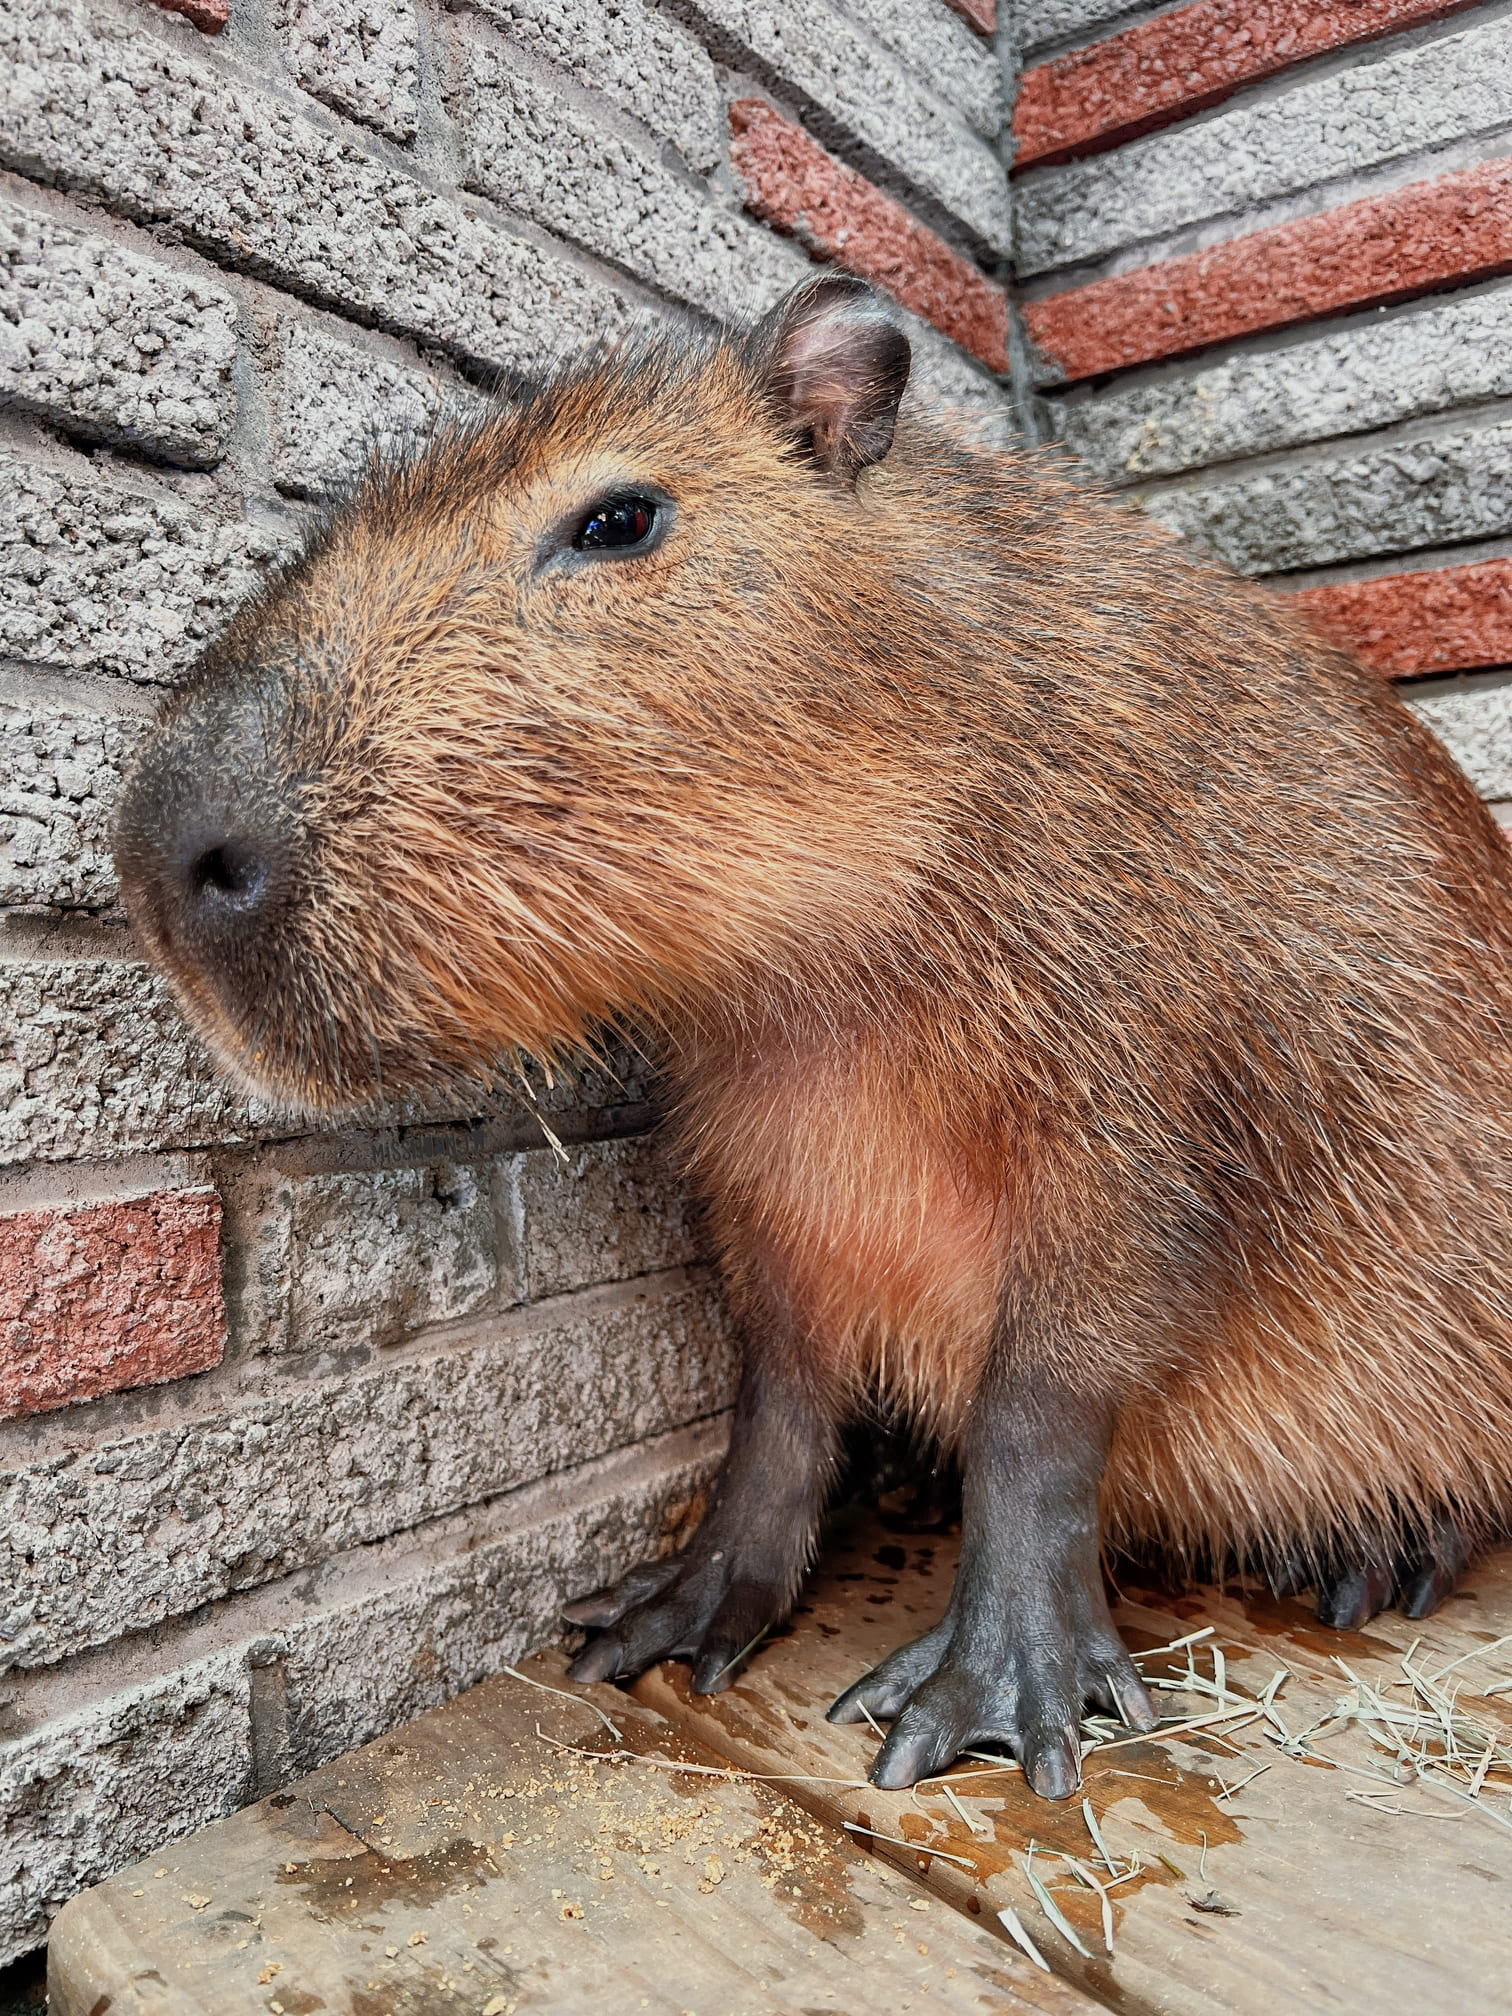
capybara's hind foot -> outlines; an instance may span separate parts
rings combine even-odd
[[[1340,1630],[1355,1630],[1392,1604],[1410,1619],[1423,1619],[1437,1609],[1452,1592],[1474,1549],[1473,1537],[1454,1520],[1442,1514],[1429,1522],[1425,1529],[1392,1554],[1383,1549],[1362,1553],[1352,1560],[1335,1559],[1317,1580],[1317,1611],[1319,1621]]]

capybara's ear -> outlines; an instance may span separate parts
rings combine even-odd
[[[864,282],[842,275],[825,275],[802,285],[770,312],[751,334],[751,352],[783,420],[820,467],[849,481],[887,454],[892,444],[898,407],[908,379],[911,355],[909,342],[887,311],[882,297]]]

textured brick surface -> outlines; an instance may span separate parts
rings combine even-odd
[[[1485,800],[1512,799],[1512,684],[1415,700],[1408,694],[1408,703],[1423,722],[1438,736]],[[1504,661],[1512,658],[1505,633],[1502,640]]]
[[[467,183],[690,304],[727,320],[761,312],[802,277],[803,264],[785,247],[737,215],[716,208],[668,168],[568,107],[560,97],[512,68],[489,46],[472,50],[458,110],[470,147]]]
[[[1101,480],[1118,484],[1379,427],[1473,402],[1512,395],[1512,287],[1427,303],[1387,320],[1363,324],[1277,349],[1233,357],[1219,364],[1068,404],[1060,411],[1063,436]]]
[[[1195,0],[1192,4],[1136,24],[1121,33],[1027,70],[1020,79],[1013,120],[1015,166],[1101,151],[1218,103],[1239,89],[1315,56],[1465,9],[1470,0],[1289,0]]]
[[[45,1940],[51,1919],[71,1895],[155,1847],[235,1809],[250,1796],[250,1689],[245,1655],[222,1654],[141,1687],[126,1688],[81,1714],[66,1715],[0,1748],[0,1962],[24,1953]]]
[[[541,1153],[511,1157],[508,1172],[518,1213],[522,1292],[533,1299],[560,1294],[575,1287],[628,1279],[693,1262],[700,1253],[697,1220],[658,1143],[643,1138],[591,1144],[574,1152],[565,1168],[553,1154]]]
[[[358,472],[370,453],[390,450],[425,434],[440,417],[477,410],[480,396],[467,387],[419,370],[406,368],[290,320],[283,324],[270,391],[272,414],[270,471],[279,488],[296,497],[318,496],[340,488]]]
[[[418,42],[416,12],[410,0],[275,0],[275,19],[295,75],[303,87],[338,110],[375,127],[403,143],[413,137],[417,127]]]
[[[953,9],[943,0],[849,0],[847,11],[929,85],[931,89],[987,139],[996,139],[1003,122],[1003,91],[1001,71],[995,51],[980,38],[993,32],[993,0],[968,0]]]
[[[120,487],[99,480],[84,461],[42,464],[0,452],[0,652],[45,666],[118,673],[142,681],[163,681],[184,670],[259,580],[259,567],[288,549],[285,537],[265,526],[219,519],[220,499],[209,510],[168,493]]]
[[[731,105],[731,162],[744,187],[748,206],[757,217],[799,237],[813,252],[881,285],[993,369],[1006,371],[1007,306],[1003,291],[858,173],[832,158],[801,129],[758,99],[741,99]]]
[[[1004,448],[1018,438],[1012,409],[1002,383],[968,358],[929,324],[905,309],[899,313],[913,352],[904,410],[917,408],[981,444]]]
[[[100,909],[113,903],[118,893],[108,831],[117,782],[144,725],[137,719],[105,715],[87,708],[37,700],[0,698],[0,904]]]
[[[337,1377],[241,1394],[213,1411],[32,1461],[22,1453],[0,1475],[0,1665],[46,1663],[317,1562],[344,1548],[384,1537],[558,1470],[719,1412],[733,1397],[733,1357],[710,1285],[677,1275],[602,1289],[502,1319],[467,1347],[412,1353]]]
[[[1003,254],[1011,248],[1010,210],[1004,169],[995,152],[918,83],[895,57],[823,0],[787,0],[780,10],[757,0],[680,0],[680,8],[710,37],[713,47],[792,96],[807,100],[807,125],[832,146],[849,137],[881,158],[988,247]]]
[[[1025,53],[1031,55],[1050,44],[1085,37],[1099,30],[1108,30],[1133,15],[1149,12],[1148,0],[1015,0],[1014,23]]]
[[[54,1913],[77,1891],[341,1752],[448,1698],[555,1636],[563,1598],[603,1584],[658,1548],[710,1474],[723,1436],[717,1422],[594,1462],[387,1543],[365,1547],[225,1606],[153,1649],[132,1647],[116,1672],[65,1690],[51,1671],[0,1685],[0,1899],[0,1965],[40,1942]]]
[[[635,0],[620,0],[611,8],[590,0],[472,0],[475,10],[500,26],[513,41],[532,54],[544,57],[579,83],[596,90],[676,146],[691,165],[702,172],[714,167],[721,157],[723,141],[722,95],[709,54],[681,26]]]
[[[222,457],[234,418],[235,305],[226,291],[197,276],[178,271],[58,219],[0,200],[0,403],[45,416],[66,429],[94,439],[135,444],[157,458],[192,467],[210,466]]]
[[[1041,354],[1040,379],[1076,378],[1183,353],[1236,337],[1287,326],[1332,312],[1399,299],[1456,281],[1483,278],[1512,268],[1512,162],[1497,160],[1285,225],[1237,237],[1210,249],[1025,304],[1023,314],[1027,333]]]
[[[1313,621],[1365,663],[1390,678],[1512,663],[1512,560],[1497,559],[1465,566],[1426,569],[1359,582],[1333,584],[1301,592],[1297,599]],[[1505,760],[1512,760],[1511,743]]]
[[[1260,574],[1492,536],[1512,530],[1512,421],[1406,443],[1349,451],[1187,490],[1162,493],[1148,500],[1150,514],[1216,553],[1243,573]]]
[[[211,1069],[156,976],[131,961],[90,960],[0,962],[0,1164],[196,1144],[245,1134],[259,1122],[271,1124],[270,1108],[248,1109]]]
[[[213,1189],[157,1192],[141,1198],[0,1215],[0,1418],[37,1412],[118,1390],[176,1379],[219,1363],[225,1344],[225,1319],[220,1276],[220,1200]]]
[[[359,1343],[385,1344],[432,1323],[455,1320],[476,1312],[491,1298],[499,1281],[498,1216],[489,1169],[443,1162],[435,1166],[309,1177],[290,1186],[280,1216],[286,1243],[290,1337],[301,1348],[336,1348]]]
[[[1463,137],[1492,132],[1512,122],[1512,22],[1497,20],[1285,90],[1268,102],[1234,108],[1183,128],[1133,142],[1113,156],[1032,171],[1020,180],[1015,215],[1016,257],[1020,273],[1031,274],[1094,258],[1263,201],[1308,189]]]
[[[0,22],[0,158],[28,173],[98,194],[131,217],[174,224],[229,265],[250,268],[297,292],[355,311],[401,333],[421,336],[483,366],[528,368],[570,345],[624,326],[628,307],[613,290],[324,130],[280,100],[230,83],[205,64],[114,16],[92,16],[80,0],[15,0]]]

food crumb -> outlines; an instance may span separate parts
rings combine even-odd
[[[257,1979],[259,1985],[265,1985],[273,1980],[282,1970],[282,1963],[272,1961],[259,1972]]]
[[[410,1934],[407,1943],[412,1948],[427,1943],[427,1934],[422,1930],[417,1929]]]
[[[568,1902],[562,1904],[560,1915],[563,1920],[581,1920],[584,1915],[583,1907],[580,1903]]]

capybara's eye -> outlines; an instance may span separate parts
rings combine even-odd
[[[579,550],[623,548],[639,545],[649,538],[656,522],[657,506],[653,500],[639,495],[621,495],[605,499],[595,506],[574,535],[572,545]]]

